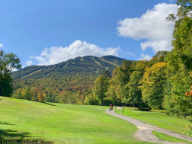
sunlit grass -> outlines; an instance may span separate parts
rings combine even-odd
[[[149,143],[141,142],[137,141],[133,136],[136,131],[136,127],[132,125],[127,122],[114,117],[110,116],[105,113],[106,107],[94,106],[70,105],[59,104],[55,104],[55,106],[46,104],[29,101],[0,97],[0,130],[15,130],[20,133],[24,132],[28,132],[30,136],[44,138],[42,139],[53,141],[57,144],[147,144]]]

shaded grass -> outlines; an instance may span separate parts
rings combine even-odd
[[[57,104],[51,105],[29,101],[9,98],[0,97],[0,114],[2,125],[0,122],[0,130],[3,131],[9,130],[16,131],[20,133],[27,133],[27,136],[41,138],[46,140],[55,142],[55,144],[150,144],[146,142],[140,142],[136,140],[133,136],[136,131],[136,127],[130,124],[125,121],[119,119],[105,114],[106,107],[94,106],[71,105]]]
[[[0,130],[0,139],[23,139],[29,136],[29,133],[25,132],[20,132],[22,133],[15,131],[17,130],[3,129],[5,130]]]
[[[5,129],[4,130],[0,130],[0,143],[3,144],[53,144],[53,142],[49,141],[45,141],[41,139],[38,139],[34,137],[30,137],[29,135],[31,135],[27,132],[19,132],[15,130]]]
[[[126,107],[121,110],[117,110],[117,108],[115,111],[120,114],[128,116],[142,121],[146,123],[148,123],[152,125],[157,126],[161,128],[167,129],[172,131],[175,132],[190,136],[191,130],[188,128],[191,123],[191,122],[185,119],[178,118],[173,116],[169,116],[164,113],[160,112],[161,111],[150,112],[144,111],[140,111],[134,108],[130,108]]]

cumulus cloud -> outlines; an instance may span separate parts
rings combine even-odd
[[[0,44],[0,48],[3,48],[3,44],[1,42]]]
[[[146,54],[142,54],[141,56],[141,60],[151,60],[153,58],[151,56]]]
[[[146,11],[141,17],[131,18],[127,18],[119,22],[118,31],[120,36],[132,38],[138,40],[142,40],[141,45],[142,50],[146,50],[147,48],[151,48],[156,52],[162,50],[171,50],[172,46],[171,45],[172,37],[174,26],[174,22],[167,21],[166,19],[169,14],[176,14],[178,8],[176,4],[171,4],[162,3],[155,5],[153,9],[149,10]]]
[[[118,48],[109,48],[105,49],[98,46],[94,44],[89,43],[84,41],[77,40],[70,44],[70,45],[65,47],[61,46],[54,46],[49,48],[45,48],[41,53],[40,56],[33,56],[32,59],[36,61],[38,65],[50,65],[55,64],[80,56],[96,56],[113,55],[118,56]],[[27,63],[32,65],[32,61],[28,61]]]
[[[34,63],[33,62],[32,60],[28,60],[26,63],[26,66],[30,66]]]

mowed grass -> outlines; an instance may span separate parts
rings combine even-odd
[[[142,111],[138,111],[137,109],[125,107],[121,110],[116,110],[117,113],[131,117],[142,121],[149,124],[160,127],[161,128],[167,129],[172,131],[175,132],[186,135],[191,136],[192,133],[190,129],[189,130],[189,125],[191,125],[192,123],[185,119],[183,119],[171,116],[166,115],[166,114],[159,111],[152,112]]]
[[[170,142],[175,142],[179,143],[192,144],[190,142],[183,140],[170,136],[164,134],[154,131],[153,134],[159,138],[161,140],[167,141]]]
[[[13,130],[19,133],[25,132],[29,133],[29,136],[38,137],[55,142],[55,144],[148,144],[150,143],[141,142],[137,141],[133,136],[137,128],[125,121],[110,116],[105,113],[106,107],[94,106],[67,105],[61,104],[55,104],[55,106],[30,101],[14,99],[10,98],[0,97],[0,131]]]

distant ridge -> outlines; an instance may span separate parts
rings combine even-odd
[[[16,80],[19,79],[38,79],[48,77],[55,75],[62,76],[72,75],[80,73],[86,73],[95,75],[99,74],[105,70],[111,71],[117,66],[121,65],[122,61],[124,61],[124,59],[114,56],[105,56],[101,57],[89,56],[85,56],[83,57],[79,57],[63,62],[54,65],[44,66],[30,66],[23,69],[12,74],[14,79]]]

